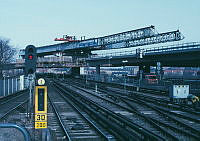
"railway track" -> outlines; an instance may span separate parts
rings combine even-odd
[[[101,91],[104,90],[115,89],[119,90],[120,93],[122,90],[124,95],[124,91],[126,91],[126,93],[127,95],[135,97],[136,96],[146,100],[147,101],[158,102],[159,100],[160,104],[164,104],[165,106],[170,107],[173,109],[177,109],[175,108],[182,109],[188,112],[199,113],[200,113],[200,112],[199,108],[194,107],[190,105],[174,103],[170,101],[170,98],[166,95],[167,94],[162,92],[161,90],[159,95],[159,90],[155,90],[151,89],[148,91],[148,89],[145,89],[145,91],[141,90],[142,91],[137,91],[130,88],[128,89],[124,90],[124,87],[120,86],[118,89],[114,84],[114,86],[110,85],[109,86],[103,83],[99,83],[98,85],[98,89],[99,87]],[[89,85],[85,85],[85,84],[83,80],[76,80],[75,84],[76,83],[83,87],[88,87],[86,88],[94,89],[96,82],[91,81],[90,80]],[[150,90],[150,94],[149,92]],[[153,94],[154,93],[156,94]]]
[[[181,109],[188,112],[199,115],[200,111],[196,108],[192,107],[188,105],[174,103],[170,101],[169,97],[161,95],[154,95],[147,93],[135,91],[129,90],[124,90],[123,88],[119,88],[108,86],[102,83],[98,85],[98,90],[103,91],[101,92],[112,91],[114,90],[114,92],[134,97],[140,97],[142,99],[146,99],[144,100],[159,104],[172,109],[174,110],[179,109],[177,110]],[[70,79],[68,80],[67,78],[67,81],[73,82],[73,83],[85,88],[92,89],[94,89],[96,84],[97,83],[91,82],[89,82],[88,86],[84,81],[80,80],[76,80],[75,82]]]
[[[85,85],[84,87],[87,87],[93,89],[97,83],[98,87],[104,88],[103,89],[107,87],[114,88],[126,89],[126,91],[132,91],[132,94],[136,95],[141,96],[147,99],[151,99],[161,101],[166,103],[170,103],[172,104],[180,107],[189,108],[193,110],[198,111],[200,112],[200,108],[199,107],[195,107],[192,105],[188,105],[180,103],[175,103],[171,102],[169,96],[168,91],[159,90],[146,88],[139,88],[139,90],[137,90],[137,87],[129,85],[124,86],[123,84],[111,83],[105,83],[97,81],[92,81],[87,80],[88,84],[87,86]],[[73,79],[73,81],[75,80],[75,82],[84,85],[86,81],[84,79]]]
[[[36,133],[33,128],[33,124],[31,120],[27,118],[27,107],[29,95],[27,90],[23,90],[16,93],[8,96],[9,97],[4,97],[0,99],[0,122],[3,123],[13,123],[19,125],[26,128],[30,134],[31,135],[31,139],[34,140],[34,139],[39,140],[39,138],[37,137],[35,137]],[[1,131],[1,140],[2,138],[2,134],[6,141],[7,140],[24,140],[24,138],[22,134],[17,130],[13,128],[9,128],[11,129],[0,129]],[[9,137],[6,137],[7,136]]]
[[[12,114],[12,112],[21,109],[19,108],[23,109],[25,104],[28,102],[28,98],[27,91],[21,91],[11,97],[10,95],[8,99],[7,96],[4,100],[4,98],[1,99],[0,106],[0,121],[5,120],[8,115]]]
[[[57,90],[55,91],[51,88],[51,91],[54,91],[49,96],[49,101],[51,113],[49,113],[49,120],[51,121],[49,126],[50,128],[54,128],[56,135],[57,140],[107,140],[111,140],[113,137],[104,131],[101,130],[95,122],[90,119],[86,113],[79,108],[71,101],[66,97],[64,96],[63,91],[60,91],[59,88],[53,88]]]
[[[134,132],[138,132],[137,129],[139,129],[144,131],[146,131],[142,133],[142,132],[136,134],[140,134],[140,136],[144,135],[145,134],[149,136],[145,138],[151,139],[151,136],[156,138],[153,139],[160,140],[165,140],[165,138],[171,139],[172,140],[177,139],[177,138],[169,134],[165,129],[161,128],[155,123],[151,121],[150,121],[145,117],[138,113],[132,112],[134,113],[130,113],[131,110],[121,106],[113,103],[112,102],[112,107],[109,103],[111,102],[108,100],[107,101],[104,99],[99,100],[97,99],[92,99],[90,94],[89,98],[83,91],[81,91],[77,90],[77,86],[73,91],[80,94],[80,93],[82,94],[81,98],[85,101],[87,100],[103,108],[108,110],[110,115],[116,115],[120,117],[124,120],[126,120],[122,122],[126,122],[123,124],[127,124],[127,127],[124,128],[128,131],[131,130],[128,128],[133,128],[131,129],[136,131]],[[68,89],[73,89],[72,86],[69,86]],[[126,111],[124,110],[121,109],[126,109]],[[135,128],[132,127],[136,126],[135,127]],[[115,108],[114,106],[113,105],[115,105]],[[113,110],[113,106],[114,108]],[[136,115],[137,113],[137,117]],[[129,126],[131,127],[128,127]]]
[[[132,99],[131,103],[129,98],[129,102],[123,100],[127,105],[136,111],[141,112],[139,113],[147,114],[150,119],[155,122],[159,124],[159,126],[164,128],[168,128],[169,133],[170,133],[179,139],[184,140],[198,140],[200,136],[199,131],[199,113],[197,112],[192,111],[188,113],[184,111],[182,111],[182,114],[178,113],[179,114],[175,113],[178,111],[171,112],[169,109],[161,107],[159,107],[160,105],[159,106],[143,100],[143,101],[137,98],[135,101],[135,103],[134,104]],[[120,91],[121,90],[116,90],[114,94],[111,96],[115,95],[115,97],[116,97],[116,93],[119,93]],[[108,91],[109,94],[113,93],[113,91]],[[120,99],[122,99],[127,98],[121,96]],[[123,93],[121,93],[125,91],[123,91],[119,94],[124,95],[126,95]],[[176,107],[177,111],[179,108],[180,111],[179,107]],[[135,107],[141,107],[137,109]],[[113,99],[117,99],[117,98],[115,98]],[[168,112],[168,114],[165,113]],[[137,101],[137,105],[136,103]]]
[[[120,95],[122,94],[127,96],[131,98],[138,98],[144,100],[148,102],[155,103],[160,106],[169,108],[173,110],[180,110],[185,111],[192,114],[200,115],[200,112],[193,108],[189,106],[175,103],[173,103],[165,99],[161,99],[160,97],[154,97],[150,96],[147,94],[139,92],[131,91],[126,91],[126,94],[123,89],[109,87],[105,87],[103,91],[101,88],[101,91],[106,92],[106,91],[110,91],[114,93],[120,94]]]
[[[183,109],[185,111],[190,112],[195,114],[195,113],[199,114],[200,112],[198,109],[188,105],[180,104],[171,102],[169,97],[166,96],[162,94],[158,95],[158,93],[156,95],[142,92],[131,90],[124,90],[124,88],[116,88],[116,86],[107,86],[107,85],[103,83],[99,83],[98,85],[97,83],[99,91],[105,91],[103,92],[109,91],[113,91],[113,90],[118,93],[123,94],[134,97],[139,97],[146,100],[147,101],[155,102],[160,104],[161,105],[168,107],[175,110],[178,108],[179,109]],[[75,79],[75,81],[71,80],[73,79],[68,79],[65,81],[73,82],[78,85],[82,87],[91,89],[95,89],[96,82],[91,81],[87,83],[84,82],[86,81]],[[157,90],[155,91],[158,92]],[[151,91],[153,91],[152,89]]]
[[[165,102],[170,102],[170,100],[167,94],[162,91],[150,89],[144,88],[139,89],[139,91],[135,91],[137,90],[131,87],[126,86],[126,90],[124,91],[132,91],[140,95],[142,95],[146,97],[147,98],[156,99],[156,100],[160,99],[158,100]],[[84,81],[80,79],[74,79],[68,78],[70,79],[66,79],[66,81],[72,82],[77,84],[83,87],[86,87],[91,89],[95,89],[95,85],[99,86],[97,87],[101,89],[112,88],[117,88],[123,90],[124,88],[124,86],[120,84],[110,84],[109,82],[109,84],[101,82],[89,81],[87,81],[87,83]]]
[[[126,102],[131,108],[140,112],[144,114],[148,114],[149,119],[150,118],[161,125],[166,127],[171,128],[172,131],[175,130],[182,134],[185,130],[186,132],[183,134],[188,134],[189,138],[190,140],[191,138],[189,137],[193,137],[197,140],[200,136],[200,131],[199,133],[200,125],[200,113],[196,112],[191,109],[191,111],[187,108],[183,108],[176,105],[168,105],[165,103],[163,104],[162,102],[154,101],[149,100],[136,97],[128,98],[125,95],[122,90],[121,93],[118,89],[114,91],[108,91],[109,94],[116,97],[120,97],[121,100]],[[182,136],[184,137],[180,140],[186,139],[186,137]],[[165,121],[165,123],[162,122]],[[119,94],[121,95],[116,95]]]

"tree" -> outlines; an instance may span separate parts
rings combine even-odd
[[[0,66],[10,63],[14,60],[14,56],[16,52],[16,48],[15,50],[10,44],[10,40],[6,39],[0,38]],[[2,70],[0,68],[0,79],[3,75],[2,74]]]

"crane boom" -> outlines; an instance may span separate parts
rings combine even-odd
[[[66,36],[65,38],[68,42],[61,43],[52,45],[42,46],[37,48],[37,53],[42,55],[45,54],[51,54],[57,52],[64,51],[69,54],[74,54],[72,53],[76,52],[76,54],[91,54],[91,51],[98,50],[102,50],[120,48],[124,48],[141,46],[168,42],[177,41],[184,39],[183,35],[181,33],[179,30],[168,32],[163,33],[159,33],[155,32],[155,27],[151,25],[151,26],[138,29],[119,33],[111,35],[95,38],[85,39],[85,36],[83,39],[79,40],[72,40],[74,39],[70,37],[72,36]],[[19,55],[24,56],[24,52],[22,49]]]
[[[147,45],[162,43],[174,41],[178,41],[184,39],[184,38],[180,31],[178,30],[170,32],[161,33],[157,33],[155,32],[155,28],[154,26],[150,26],[148,27],[142,28],[130,31],[120,33],[106,36],[97,38],[94,38],[82,41],[78,45],[80,48],[85,47],[93,48],[98,50],[99,49],[105,49],[120,48],[133,47]],[[114,45],[117,44],[120,43],[120,45],[116,46]]]

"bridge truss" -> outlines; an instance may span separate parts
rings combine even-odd
[[[157,33],[154,26],[151,26],[147,27],[134,30],[124,32],[106,36],[84,40],[77,42],[70,42],[51,45],[45,46],[37,47],[37,52],[38,56],[52,55],[59,52],[63,52],[67,55],[75,56],[84,55],[86,56],[91,55],[91,51],[96,50],[104,50],[116,48],[124,48],[140,46],[162,43],[181,40],[184,38],[180,31],[178,30],[170,32],[161,33]],[[21,50],[20,55],[24,56],[25,51]]]

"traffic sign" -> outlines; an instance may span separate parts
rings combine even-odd
[[[43,78],[39,78],[41,79],[38,79],[38,85],[44,85],[45,84],[45,80]]]
[[[35,114],[35,120],[36,122],[40,122],[47,121],[47,117],[46,113],[44,114]]]
[[[38,129],[43,128],[47,128],[47,86],[36,86],[35,91],[35,128]],[[43,79],[42,81],[42,85],[44,83]],[[39,83],[41,83],[40,81]]]
[[[47,122],[35,122],[35,129],[46,128],[47,128]]]

